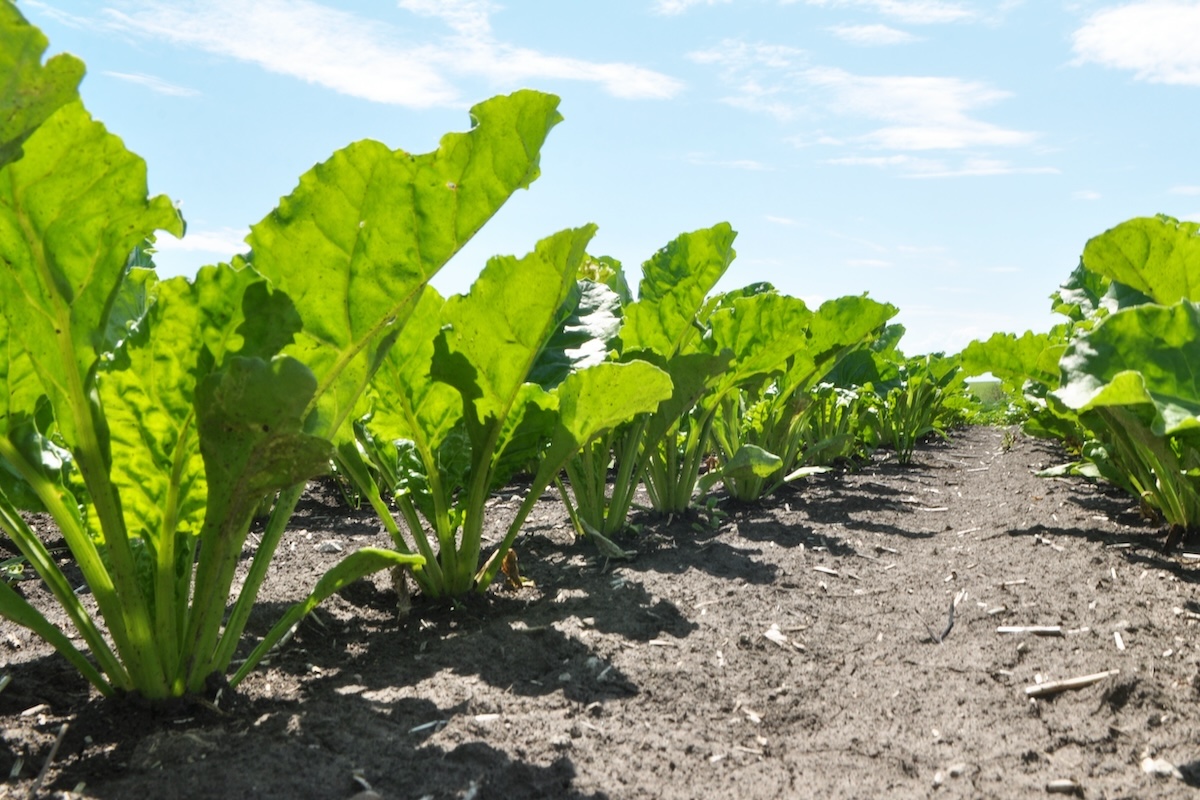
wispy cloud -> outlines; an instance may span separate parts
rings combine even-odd
[[[909,24],[927,24],[957,22],[975,19],[981,17],[981,13],[959,2],[944,2],[940,0],[804,0],[808,5],[819,6],[863,8]]]
[[[695,166],[717,167],[753,171],[767,171],[772,168],[760,161],[749,159],[717,159],[710,154],[700,153],[691,153],[686,156],[687,162]]]
[[[244,239],[249,233],[248,229],[219,228],[206,230],[190,228],[181,240],[169,235],[160,235],[155,244],[156,250],[165,253],[203,253],[228,258],[236,254],[246,252],[249,248]]]
[[[721,102],[748,111],[767,114],[781,120],[791,120],[802,110],[802,105],[788,78],[802,69],[807,62],[807,56],[804,51],[788,46],[748,42],[736,39],[725,39],[711,49],[689,53],[688,58],[696,63],[717,67],[722,82],[734,92],[723,97]]]
[[[886,46],[911,43],[919,40],[911,33],[884,25],[876,24],[869,25],[839,25],[828,28],[833,34],[844,41],[857,45],[866,46]]]
[[[1188,185],[1173,186],[1169,191],[1169,193],[1178,195],[1191,196],[1200,195],[1200,186]]]
[[[982,83],[955,78],[906,76],[858,76],[837,68],[818,68],[805,71],[801,76],[810,86],[827,94],[832,108],[842,114],[892,123],[862,135],[861,142],[884,149],[911,150],[959,149],[977,146],[1010,146],[1031,144],[1037,136],[1032,133],[1008,129],[971,118],[967,113],[1006,98],[1010,95]]]
[[[826,159],[824,163],[845,166],[864,166],[897,171],[901,176],[909,178],[935,178],[986,177],[1008,175],[1057,174],[1061,171],[1053,167],[1034,167],[1018,165],[1005,160],[971,157],[952,163],[946,160],[910,156],[905,154],[887,156],[850,156]]]
[[[666,15],[677,15],[686,11],[691,7],[700,5],[711,6],[730,2],[732,0],[657,0],[654,4],[654,11],[659,14]]]
[[[1102,199],[1103,195],[1097,191],[1089,190],[1080,190],[1075,192],[1071,195],[1074,199],[1088,201],[1094,201]]]
[[[880,259],[846,259],[847,266],[880,269],[890,268],[893,264],[889,261]]]
[[[983,177],[1015,175],[1048,175],[1061,173],[1058,168],[1047,166],[1021,166],[1004,160],[984,158],[967,158],[960,164],[942,170],[918,171],[909,173],[904,177],[917,178],[938,178]]]
[[[1197,33],[1200,29],[1200,3],[1177,0],[1144,0],[1095,12],[1073,35],[1073,46],[1077,64],[1096,63],[1109,67],[1133,71],[1137,79],[1157,83],[1200,86],[1200,49],[1196,47]]]
[[[803,122],[808,129],[788,137],[799,147],[823,146],[844,151],[825,163],[890,168],[915,177],[940,177],[1054,172],[1050,167],[1022,167],[992,158],[988,151],[997,148],[1028,148],[1038,141],[1038,133],[995,124],[978,117],[979,111],[1009,98],[1012,94],[983,82],[942,76],[858,75],[839,68],[810,65],[806,52],[783,46],[726,40],[713,49],[688,54],[693,61],[717,68],[720,81],[731,91],[721,101],[737,108],[771,115],[784,124]],[[947,164],[943,158],[916,156],[920,153],[959,153],[957,164]]]
[[[677,79],[633,64],[591,61],[547,54],[501,42],[495,37],[489,20],[496,7],[486,0],[400,0],[399,7],[412,14],[434,18],[444,24],[449,31],[437,40],[416,46],[397,26],[305,0],[222,0],[175,2],[164,0],[137,0],[106,11],[108,23],[119,29],[257,64],[263,68],[370,101],[420,108],[461,104],[460,94],[454,79],[463,75],[509,85],[535,78],[575,80],[595,83],[612,95],[625,98],[670,98],[684,86]]]
[[[154,92],[168,96],[185,97],[195,96],[199,94],[197,90],[176,85],[154,76],[138,73],[126,73],[110,71],[106,71],[101,74],[120,80],[142,86]]]

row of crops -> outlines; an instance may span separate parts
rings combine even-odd
[[[982,414],[963,378],[989,370],[1004,380],[1036,431],[1061,435],[1089,468],[1134,492],[1176,526],[1158,493],[1164,468],[1194,496],[1198,464],[1182,433],[1197,411],[1183,320],[1195,327],[1195,310],[1093,266],[1111,255],[1090,258],[1055,299],[1071,321],[1046,336],[996,337],[954,356],[905,357],[895,307],[864,296],[842,297],[813,309],[763,283],[717,294],[714,289],[734,258],[734,232],[725,223],[679,236],[643,263],[636,300],[620,263],[587,253],[593,225],[549,235],[524,256],[491,258],[467,294],[443,298],[427,282],[512,194],[537,179],[539,148],[559,120],[556,97],[526,90],[472,108],[472,130],[444,136],[437,151],[417,157],[369,140],[351,144],[305,174],[279,206],[251,229],[248,253],[185,278],[160,280],[150,262],[156,234],[183,234],[183,220],[167,198],[147,198],[144,163],[86,113],[76,93],[84,66],[66,54],[41,63],[47,40],[6,0],[0,3],[0,69],[5,72],[0,132],[0,527],[58,601],[74,632],[55,626],[7,581],[0,581],[0,614],[45,638],[103,693],[135,692],[152,699],[200,693],[211,675],[228,673],[262,582],[307,479],[331,471],[376,509],[395,546],[361,549],[345,557],[257,645],[231,679],[238,683],[300,618],[331,593],[372,572],[393,567],[432,599],[485,591],[500,572],[533,504],[547,489],[559,492],[579,535],[613,556],[641,485],[654,511],[679,514],[701,504],[718,483],[736,500],[755,502],[785,484],[888,447],[905,463],[921,438]],[[1153,374],[1136,380],[1120,370],[1104,332],[1152,324],[1130,313],[1158,314]],[[488,497],[519,473],[529,480],[528,492],[500,545],[483,552]],[[22,512],[52,516],[94,601],[86,604]],[[270,515],[243,580],[234,580],[256,514]],[[1161,384],[1174,366],[1177,385],[1192,380],[1190,412],[1175,393],[1160,415]],[[1193,228],[1160,220],[1129,223],[1174,231],[1179,249],[1195,240]],[[1156,455],[1129,479],[1123,443]],[[1150,355],[1126,354],[1144,372]],[[1187,266],[1181,248],[1166,260]]]

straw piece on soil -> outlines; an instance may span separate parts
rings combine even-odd
[[[1059,693],[1065,691],[1085,688],[1120,673],[1119,669],[1107,670],[1109,671],[1073,678],[1047,682],[1025,687],[1024,692],[1031,697],[1040,697]]]
[[[1062,636],[1063,632],[1061,626],[1000,626],[995,631],[1000,634],[1029,634],[1045,636]]]
[[[36,797],[39,790],[60,747],[68,729],[68,723],[64,722],[61,726],[56,739],[51,748],[46,760],[41,769],[38,775],[29,789],[27,797],[32,798]]]
[[[1121,635],[1119,631],[1115,631],[1113,633],[1116,646],[1119,651],[1123,651],[1126,649]]]
[[[1027,583],[1027,579],[1015,579],[1017,580],[1006,581],[1001,584],[1002,587],[1008,587],[1020,585],[1023,585]]]
[[[839,575],[838,571],[827,567],[817,566],[812,568],[815,571],[834,576],[838,576]]]

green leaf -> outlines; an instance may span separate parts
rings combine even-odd
[[[1016,388],[1020,388],[1026,380],[1033,380],[1052,387],[1057,385],[1059,377],[1059,361],[1066,348],[1066,341],[1051,333],[1039,333],[1027,332],[1019,337],[1012,334],[995,333],[986,341],[973,341],[962,351],[962,366],[966,375],[975,376],[990,372],[998,379]]]
[[[523,258],[497,257],[490,260],[468,294],[449,298],[443,310],[444,328],[434,355],[432,377],[458,389],[474,445],[486,443],[489,431],[504,424],[548,339],[558,327],[558,312],[574,283],[574,276],[596,227],[587,226],[562,232],[539,242],[534,251]]]
[[[1053,394],[1069,407],[1081,412],[1106,406],[1134,406],[1151,403],[1154,409],[1153,432],[1160,436],[1200,429],[1200,374],[1195,367],[1200,361],[1200,304],[1184,301],[1171,306],[1142,305],[1117,312],[1069,347],[1061,360],[1061,387]]]
[[[573,370],[582,369],[606,361],[619,331],[622,319],[622,301],[620,295],[604,284],[588,280],[579,280],[576,287],[569,295],[559,316],[563,319],[558,328],[547,343],[529,376],[530,381],[548,389],[558,385]]]
[[[298,187],[270,215],[253,227],[249,237],[255,268],[291,297],[305,325],[289,352],[310,367],[319,381],[314,400],[317,417],[309,431],[343,440],[352,434],[341,423],[355,411],[357,400],[391,344],[391,338],[412,312],[421,288],[501,206],[516,189],[527,187],[539,174],[539,151],[549,130],[560,120],[557,97],[523,90],[510,96],[494,98],[471,109],[475,127],[469,132],[444,136],[436,152],[416,156],[367,140],[350,145],[304,175]]]
[[[22,156],[22,144],[43,122],[59,108],[77,98],[77,88],[84,74],[84,64],[69,54],[58,54],[42,65],[42,59],[48,44],[46,37],[35,27],[30,25],[12,3],[0,3],[0,75],[5,76],[0,93],[0,169]]]
[[[1200,227],[1200,223],[1179,221],[1164,215],[1151,218],[1136,218],[1123,223],[1090,240],[1085,247],[1081,263],[1085,268],[1132,288],[1162,305],[1170,305],[1182,300],[1200,301]]]
[[[558,401],[558,420],[552,443],[543,462],[557,474],[563,464],[589,442],[641,414],[654,412],[660,404],[671,396],[673,386],[669,374],[645,361],[632,361],[627,363],[601,363],[570,374],[555,391]]]
[[[55,418],[68,443],[81,442],[80,425],[91,426],[90,411],[84,404],[87,378],[99,360],[110,309],[119,289],[128,253],[157,228],[182,235],[182,221],[168,198],[160,196],[147,202],[145,165],[75,103],[58,110],[26,143],[24,157],[0,172],[0,260],[9,266],[0,273],[0,294],[11,330],[18,336],[32,360],[55,410]]]
[[[756,292],[739,297],[713,312],[708,320],[711,330],[709,341],[715,353],[728,349],[733,358],[728,370],[722,372],[713,394],[718,395],[756,376],[762,376],[783,369],[788,359],[797,351],[806,348],[809,342],[809,325],[814,315],[800,299],[771,292]]]
[[[727,270],[736,254],[732,246],[736,234],[726,222],[713,227],[682,235],[662,249],[643,265],[643,278],[640,284],[638,301],[628,306],[621,333],[623,351],[650,350],[668,357],[695,347],[698,339],[697,318],[709,293]]]
[[[747,480],[753,478],[766,479],[783,468],[784,462],[781,457],[754,444],[743,444],[720,469],[706,473],[700,480],[699,485],[702,492],[708,492],[717,481]]]

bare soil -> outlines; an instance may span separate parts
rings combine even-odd
[[[0,623],[0,670],[13,680],[0,694],[0,796],[28,797],[64,723],[70,723],[37,796],[108,798],[531,798],[1030,797],[1061,789],[1089,798],[1187,797],[1200,785],[1200,740],[1197,563],[1185,552],[1162,556],[1163,535],[1128,498],[1077,479],[1039,479],[1032,472],[1065,460],[1057,447],[997,428],[969,428],[919,450],[915,466],[901,467],[884,453],[859,470],[819,476],[750,507],[721,500],[718,515],[668,519],[639,514],[640,531],[620,541],[638,554],[629,562],[606,561],[589,542],[574,540],[558,498],[544,496],[517,545],[523,572],[534,583],[519,590],[498,587],[480,602],[441,607],[416,600],[411,615],[398,620],[395,594],[386,576],[356,583],[318,609],[274,659],[209,708],[199,704],[156,710],[97,696],[57,655],[12,624]],[[259,636],[340,556],[332,547],[386,546],[388,540],[371,514],[347,508],[327,481],[312,484],[278,552],[250,629]],[[1029,686],[1119,669],[1086,688],[1031,699]],[[492,501],[496,532],[516,509],[520,485]],[[1058,626],[1060,636],[998,632],[1000,626]],[[36,580],[15,584],[37,603],[46,599]],[[1175,777],[1146,772],[1147,758],[1177,769]]]

